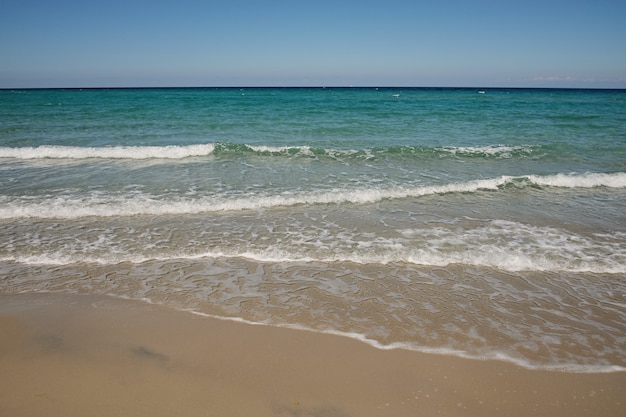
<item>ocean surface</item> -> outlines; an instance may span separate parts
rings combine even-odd
[[[302,328],[354,337],[380,348],[402,348],[482,359],[506,360],[531,368],[578,372],[626,371],[626,90],[578,90],[365,88],[209,88],[189,89],[0,90],[0,294],[54,291],[103,294],[140,299],[198,313],[271,325]]]

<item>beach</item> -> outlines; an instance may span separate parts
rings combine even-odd
[[[495,360],[482,361],[396,349],[384,350],[341,336],[251,324],[202,316],[143,302],[102,296],[45,293],[41,294],[3,295],[0,300],[0,414],[6,416],[110,416],[114,415],[155,416],[395,416],[624,416],[626,411],[626,373],[574,373],[531,370]]]
[[[184,88],[0,90],[0,320],[0,416],[49,415],[382,416],[624,416],[626,357],[626,93],[622,90],[331,87],[327,88]]]

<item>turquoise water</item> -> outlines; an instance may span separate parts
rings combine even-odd
[[[529,367],[582,371],[609,371],[626,369],[626,135],[626,91],[620,90],[293,88],[224,88],[206,89],[0,90],[0,292],[41,291],[90,292],[145,299],[183,309],[281,326],[292,326],[346,334],[382,348],[399,347],[479,358],[508,360]]]

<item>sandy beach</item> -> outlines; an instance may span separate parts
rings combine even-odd
[[[626,416],[626,373],[583,374],[529,370],[498,361],[481,361],[399,350],[379,350],[355,340],[338,336],[213,319],[140,302],[96,296],[57,294],[28,294],[0,296],[0,416],[172,416],[393,416]]]

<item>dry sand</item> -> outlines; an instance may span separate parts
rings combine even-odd
[[[529,370],[497,361],[479,361],[399,350],[378,350],[355,340],[337,336],[211,319],[138,302],[103,297],[54,294],[0,296],[0,416],[262,416],[332,417],[355,416],[551,416],[626,416],[626,372],[601,374],[578,374]]]

